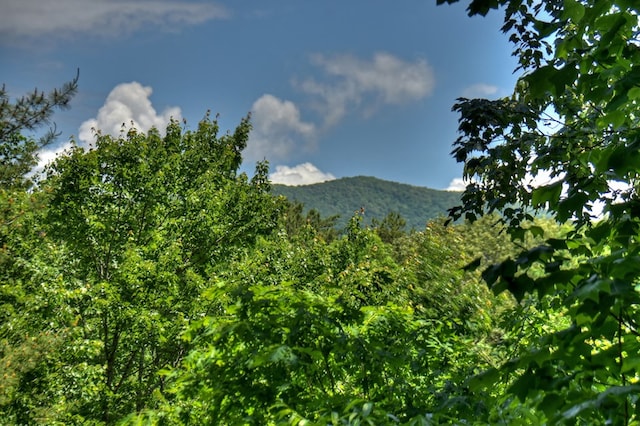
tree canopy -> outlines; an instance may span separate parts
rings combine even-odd
[[[67,108],[71,99],[77,92],[79,72],[75,78],[58,89],[53,90],[47,93],[37,89],[12,101],[5,86],[0,87],[0,187],[3,188],[28,185],[29,181],[25,182],[24,177],[37,163],[37,150],[48,144],[58,135],[53,125],[38,141],[31,136],[24,133],[34,131],[45,125],[50,125],[52,116],[56,109]]]
[[[451,153],[463,164],[468,184],[459,206],[450,209],[451,225],[437,220],[414,232],[404,232],[405,220],[396,213],[365,227],[362,210],[353,214],[342,236],[331,230],[336,221],[271,193],[267,163],[258,163],[254,177],[238,172],[251,127],[248,116],[231,132],[220,134],[217,121],[207,114],[194,131],[170,121],[165,133],[130,131],[115,137],[97,132],[94,148],[73,147],[48,167],[45,178],[27,191],[20,168],[0,191],[0,419],[9,424],[95,425],[188,424],[407,424],[636,424],[640,418],[640,255],[638,107],[640,96],[640,48],[637,1],[627,0],[471,0],[470,15],[501,11],[522,72],[512,95],[501,99],[459,99],[453,109],[460,113],[459,135]],[[39,143],[23,136],[75,91],[75,80],[56,96],[36,95],[11,104],[3,91],[0,146],[23,146],[27,165]],[[533,183],[539,174],[549,176],[544,184]]]
[[[638,180],[640,169],[640,107],[640,29],[638,19],[640,3],[628,0],[565,0],[561,1],[475,0],[468,5],[469,15],[484,15],[497,8],[505,14],[502,30],[510,36],[521,73],[512,96],[496,100],[459,99],[454,108],[460,115],[460,135],[451,154],[464,165],[464,173],[469,182],[460,207],[450,210],[453,218],[463,217],[474,220],[488,211],[499,211],[514,239],[539,230],[526,224],[535,211],[544,210],[559,222],[571,221],[576,227],[562,239],[551,240],[485,271],[484,276],[496,293],[508,289],[520,300],[533,293],[539,300],[558,298],[570,322],[562,329],[546,335],[500,370],[500,374],[510,372],[516,377],[510,389],[513,394],[542,408],[551,421],[622,424],[638,420],[638,351],[639,257]],[[532,177],[547,174],[547,183],[534,186]]]

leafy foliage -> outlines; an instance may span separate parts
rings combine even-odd
[[[111,423],[129,413],[153,405],[156,392],[165,386],[159,370],[178,364],[188,351],[188,345],[178,337],[189,324],[203,312],[198,300],[212,270],[274,227],[278,216],[275,199],[270,195],[265,166],[259,165],[253,180],[237,173],[250,126],[245,119],[233,134],[218,136],[217,122],[206,117],[195,132],[183,132],[178,123],[171,123],[164,138],[154,129],[146,135],[133,131],[118,138],[97,134],[96,148],[88,151],[75,147],[51,166],[38,194],[47,202],[38,214],[39,224],[49,246],[32,253],[21,251],[23,244],[38,244],[33,235],[15,241],[21,235],[12,229],[7,233],[9,253],[6,262],[13,266],[4,299],[8,308],[7,346],[3,356],[8,360],[18,357],[22,347],[32,352],[31,362],[38,365],[15,371],[34,389],[33,371],[37,371],[37,380],[49,385],[49,400],[40,397],[33,404],[47,401],[51,417],[46,422],[74,423],[83,421]],[[11,395],[16,386],[10,380],[6,397],[7,410],[26,423],[36,422],[34,410]],[[32,329],[36,336],[36,348],[28,346],[32,339],[13,337],[13,326],[22,332]],[[41,347],[48,341],[42,339],[50,329],[59,331],[59,346]],[[34,273],[46,261],[55,268],[42,268],[52,274]],[[6,212],[8,220],[27,220],[31,215],[12,219],[13,209]],[[32,316],[39,321],[31,324],[18,323]],[[46,366],[50,355],[56,368]],[[57,347],[63,348],[53,356],[50,351]],[[59,401],[65,409],[54,408]],[[42,312],[42,305],[52,310]],[[66,397],[74,403],[63,403]]]
[[[531,2],[475,0],[469,6],[470,14],[485,14],[492,8],[503,7],[505,14],[503,31],[509,33],[523,73],[511,97],[494,101],[461,99],[453,108],[460,113],[460,135],[452,154],[465,165],[465,174],[471,181],[462,199],[464,205],[451,210],[452,216],[475,219],[487,211],[500,210],[513,238],[523,238],[532,209],[547,209],[559,223],[570,219],[576,227],[564,237],[550,240],[486,270],[484,276],[496,292],[507,289],[521,301],[534,294],[542,305],[556,304],[567,320],[560,329],[553,327],[499,371],[516,375],[508,393],[540,409],[551,423],[628,424],[638,420],[638,327],[634,318],[638,316],[637,221],[638,139],[639,31],[637,2],[576,0]],[[552,180],[540,186],[530,185],[531,176],[547,172]]]
[[[223,422],[256,424],[312,422],[318,424],[397,424],[426,422],[427,414],[449,401],[446,390],[452,391],[468,372],[485,363],[483,345],[473,345],[482,339],[483,332],[465,333],[459,325],[452,300],[431,298],[438,290],[429,288],[447,280],[447,270],[418,278],[398,268],[384,244],[372,230],[360,228],[361,214],[352,218],[346,235],[329,243],[317,237],[316,231],[310,225],[292,240],[283,235],[262,240],[255,249],[219,275],[217,283],[203,294],[212,314],[191,326],[185,337],[195,347],[180,367],[169,372],[173,395],[161,410],[147,413],[148,418],[176,423],[204,422],[213,424]],[[439,238],[427,233],[418,240],[420,245],[447,244]],[[417,270],[430,260],[428,253],[416,252],[413,267]],[[457,410],[469,409],[470,401],[456,403]],[[445,420],[452,412],[443,412],[436,416]],[[414,295],[421,290],[424,297]]]
[[[57,287],[59,269],[65,260],[64,254],[50,242],[43,227],[44,200],[41,194],[31,194],[15,190],[0,190],[0,367],[0,411],[2,419],[10,424],[49,423],[55,421],[60,405],[63,389],[55,378],[60,367],[58,355],[65,341],[67,312],[64,293]]]
[[[116,138],[96,133],[95,149],[73,148],[47,169],[47,177],[31,193],[15,190],[0,192],[2,267],[0,343],[0,415],[9,423],[78,424],[179,424],[198,423],[285,424],[421,424],[466,421],[490,422],[496,418],[534,416],[529,408],[496,410],[491,404],[500,396],[470,390],[466,377],[497,366],[507,352],[501,343],[513,339],[509,329],[500,326],[516,306],[510,298],[494,298],[480,282],[479,274],[464,271],[464,267],[483,252],[512,253],[515,247],[488,223],[446,226],[434,221],[421,232],[404,232],[402,217],[394,213],[372,227],[364,227],[364,211],[355,214],[340,237],[333,228],[335,218],[322,219],[317,211],[303,215],[303,206],[270,194],[267,165],[259,163],[252,180],[237,172],[250,124],[244,119],[235,132],[219,136],[217,122],[206,116],[195,131],[184,131],[177,122],[169,123],[165,137],[154,129],[147,134],[131,131]]]
[[[292,202],[284,198],[282,202],[286,205],[282,219],[284,223],[284,228],[289,236],[293,237],[302,232],[305,227],[309,226],[319,233],[318,234],[328,241],[335,239],[338,234],[336,227],[339,216],[335,215],[323,219],[317,210],[312,209],[303,214],[304,204],[297,202]]]
[[[39,191],[3,199],[5,284],[2,288],[3,322],[0,331],[0,360],[5,369],[0,381],[0,414],[12,423],[80,424],[290,423],[345,424],[422,424],[468,420],[490,421],[496,413],[485,394],[471,392],[465,377],[498,365],[505,351],[498,343],[511,337],[497,328],[499,319],[514,306],[510,299],[492,297],[476,275],[462,270],[478,254],[498,246],[509,252],[508,240],[494,241],[497,232],[484,224],[446,226],[432,222],[423,232],[399,233],[387,244],[380,237],[380,228],[363,227],[363,214],[354,215],[344,235],[329,237],[319,221],[301,216],[301,207],[269,194],[266,167],[260,164],[252,181],[234,171],[244,132],[217,137],[216,123],[205,118],[196,132],[185,132],[172,122],[164,138],[153,130],[147,135],[131,132],[119,138],[98,135],[95,150],[74,149],[52,166]],[[216,162],[197,161],[207,153],[217,150]],[[387,221],[390,230],[401,222],[395,215]]]
[[[454,109],[460,113],[460,134],[453,151],[471,182],[463,195],[451,193],[451,204],[435,204],[443,211],[450,206],[452,219],[469,219],[445,226],[443,219],[426,223],[428,207],[406,203],[402,196],[413,193],[427,203],[431,195],[412,187],[399,187],[365,177],[325,183],[339,187],[352,201],[340,213],[351,216],[340,235],[335,231],[336,218],[319,209],[305,211],[300,199],[271,195],[267,164],[258,163],[253,179],[238,173],[251,124],[244,118],[233,133],[219,134],[218,123],[207,115],[193,132],[171,121],[164,137],[155,129],[146,134],[132,131],[114,138],[96,132],[95,149],[73,148],[49,168],[47,178],[29,192],[17,184],[0,190],[0,419],[10,424],[564,424],[630,424],[638,421],[639,355],[638,309],[637,120],[638,6],[627,0],[566,0],[562,1],[472,0],[470,14],[484,14],[501,7],[523,73],[512,97],[495,100],[459,100]],[[529,181],[537,172],[549,173],[551,181],[538,187]],[[401,206],[419,214],[417,226]],[[377,194],[379,200],[358,200],[361,194]],[[315,196],[340,204],[329,192]],[[12,134],[19,138],[26,124]]]

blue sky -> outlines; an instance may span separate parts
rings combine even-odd
[[[0,0],[0,80],[14,97],[36,88],[50,90],[73,78],[80,68],[79,92],[68,109],[53,116],[62,136],[41,158],[48,159],[72,138],[82,145],[92,142],[91,127],[117,134],[123,122],[133,122],[141,131],[153,126],[163,129],[169,117],[186,119],[192,129],[208,110],[220,114],[221,128],[231,130],[251,111],[254,128],[244,158],[243,170],[251,174],[256,160],[268,159],[274,182],[296,184],[349,176],[366,175],[409,184],[446,190],[461,174],[462,168],[448,155],[457,136],[457,116],[450,109],[458,96],[498,98],[509,94],[513,88],[515,63],[507,37],[500,32],[501,14],[470,18],[465,13],[466,4],[435,6],[435,0],[270,1],[248,0],[201,1],[195,0],[55,0]]]

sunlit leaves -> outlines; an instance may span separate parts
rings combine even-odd
[[[504,372],[519,373],[509,392],[543,409],[552,422],[576,421],[626,424],[636,418],[637,399],[629,396],[634,391],[629,381],[638,380],[633,366],[625,370],[625,361],[636,366],[637,351],[624,349],[626,344],[637,341],[638,325],[629,319],[638,315],[638,267],[637,179],[640,165],[636,140],[639,115],[636,89],[640,81],[637,65],[640,58],[638,4],[626,1],[567,0],[532,3],[504,0],[505,22],[503,30],[510,33],[523,73],[511,99],[493,102],[463,100],[453,108],[461,113],[460,136],[454,146],[454,156],[465,164],[465,174],[479,182],[463,196],[464,205],[451,211],[454,216],[474,219],[486,211],[501,210],[511,235],[522,240],[528,231],[512,206],[545,210],[560,222],[572,221],[575,229],[567,234],[562,245],[551,241],[544,251],[529,252],[486,269],[484,276],[496,291],[508,290],[523,302],[531,295],[561,302],[574,325],[542,337],[530,350],[503,367]],[[551,182],[528,189],[524,177],[543,172],[551,174]],[[528,115],[506,112],[504,105],[515,100]],[[495,4],[481,1],[469,11],[483,14]],[[505,162],[503,150],[520,154]],[[506,121],[490,120],[486,117],[502,117]],[[593,218],[599,208],[605,215]],[[528,151],[521,150],[525,141]]]
[[[203,303],[217,306],[211,314],[192,324],[184,336],[194,348],[180,366],[169,373],[172,397],[156,414],[164,413],[181,422],[191,421],[296,424],[336,422],[342,424],[422,424],[436,418],[446,422],[467,411],[477,401],[460,386],[463,377],[491,358],[491,350],[485,342],[490,303],[477,282],[466,287],[460,269],[465,259],[454,256],[457,248],[463,249],[463,234],[435,223],[428,232],[403,236],[398,259],[404,262],[401,270],[390,255],[389,249],[372,230],[361,228],[361,216],[357,215],[351,220],[347,235],[327,242],[310,226],[293,235],[283,233],[261,238],[257,246],[219,272],[218,282],[203,293]],[[475,407],[480,416],[488,413],[480,407]]]
[[[564,0],[564,11],[562,15],[562,19],[570,19],[574,22],[579,22],[585,14],[586,9],[584,5],[579,2],[575,0]]]
[[[218,124],[207,116],[194,131],[184,131],[178,122],[170,123],[164,138],[154,128],[147,134],[131,130],[117,138],[97,133],[95,147],[87,151],[76,146],[49,167],[47,180],[41,183],[49,202],[45,214],[44,231],[75,260],[64,272],[59,292],[69,296],[60,302],[71,310],[76,332],[69,336],[69,347],[75,349],[65,353],[64,362],[76,371],[97,371],[97,374],[82,374],[76,378],[64,373],[60,382],[82,383],[69,394],[82,393],[68,413],[90,420],[111,423],[123,415],[152,405],[159,399],[164,380],[158,373],[161,369],[176,365],[186,354],[189,343],[178,338],[188,324],[208,310],[198,302],[213,270],[220,267],[235,252],[252,244],[259,235],[267,233],[275,226],[278,212],[275,200],[270,196],[265,167],[259,167],[252,181],[237,172],[250,127],[248,120],[243,120],[235,133],[218,136]]]

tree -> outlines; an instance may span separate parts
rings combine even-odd
[[[130,424],[165,422],[169,424],[211,423],[252,424],[408,424],[451,423],[463,412],[470,419],[487,419],[486,408],[462,384],[465,376],[491,364],[492,353],[487,342],[486,324],[489,317],[483,310],[489,306],[488,291],[475,280],[472,284],[478,291],[469,291],[462,279],[466,257],[455,256],[462,247],[462,233],[435,223],[429,231],[407,235],[407,257],[402,264],[395,263],[391,255],[393,247],[383,242],[374,230],[361,227],[362,214],[355,213],[344,236],[330,241],[320,237],[321,231],[308,224],[291,237],[285,232],[288,223],[281,223],[281,231],[262,238],[242,256],[236,257],[203,294],[201,303],[216,306],[215,313],[192,323],[184,337],[193,346],[182,363],[167,374],[167,401],[158,408],[129,418]]]
[[[330,216],[326,218],[322,218],[319,212],[314,209],[309,210],[306,215],[303,215],[304,205],[299,202],[293,202],[283,197],[282,200],[285,206],[284,213],[282,216],[286,233],[292,238],[307,228],[310,227],[317,231],[319,236],[328,241],[335,239],[338,233],[336,229],[336,224],[339,218],[339,215]]]
[[[12,102],[4,84],[0,90],[0,188],[29,186],[29,182],[24,182],[24,177],[37,163],[37,150],[50,143],[58,135],[53,127],[37,141],[31,137],[24,135],[24,131],[35,131],[44,125],[48,125],[55,110],[61,108],[67,108],[72,97],[76,94],[79,75],[79,71],[75,78],[60,88],[47,93],[36,89],[32,92],[19,98]]]
[[[381,221],[379,221],[375,218],[372,219],[372,226],[376,231],[376,232],[385,243],[392,243],[398,240],[406,234],[406,220],[397,212],[391,212]]]
[[[548,0],[539,2],[516,0],[471,0],[468,9],[469,15],[484,15],[493,9],[505,10],[503,30],[510,36],[522,73],[511,97],[496,100],[459,99],[453,109],[460,113],[460,135],[451,154],[464,165],[464,173],[469,182],[459,207],[451,210],[451,218],[465,217],[473,221],[486,212],[499,211],[513,239],[524,239],[525,234],[540,232],[528,224],[537,210],[546,212],[559,222],[571,221],[574,227],[564,238],[554,239],[485,270],[483,276],[495,292],[509,290],[520,300],[532,294],[541,301],[556,297],[569,324],[558,331],[553,326],[548,333],[500,369],[489,373],[483,378],[510,380],[510,394],[540,409],[550,423],[571,422],[625,424],[638,420],[640,325],[638,321],[640,269],[640,234],[638,180],[640,176],[640,28],[638,22],[640,3],[629,0]],[[549,176],[547,184],[533,186],[531,177],[543,173]],[[452,3],[456,0],[437,0]]]
[[[0,416],[7,423],[26,424],[36,421],[46,423],[55,418],[55,413],[60,407],[57,403],[64,391],[52,380],[56,357],[64,344],[64,331],[51,325],[63,323],[66,312],[59,302],[65,298],[54,284],[64,257],[60,249],[51,245],[43,228],[43,217],[46,210],[46,197],[36,191],[29,193],[25,191],[32,183],[25,177],[37,163],[37,150],[54,139],[56,135],[54,127],[38,141],[24,134],[49,123],[54,110],[66,107],[77,89],[78,75],[60,89],[45,93],[37,90],[14,101],[10,99],[5,86],[0,87],[0,311],[0,367],[3,373],[0,379]]]
[[[67,408],[63,402],[66,393],[62,383],[56,379],[60,366],[59,362],[66,343],[66,325],[74,319],[67,309],[67,295],[58,284],[63,264],[68,261],[63,250],[53,244],[46,234],[43,223],[46,210],[46,198],[39,192],[11,191],[0,190],[0,370],[0,417],[7,424],[53,423],[58,412]]]
[[[194,319],[209,313],[199,298],[211,278],[234,255],[252,245],[259,236],[270,232],[276,226],[278,213],[276,201],[269,193],[266,164],[259,164],[253,179],[237,172],[250,128],[248,118],[243,120],[233,133],[219,135],[218,123],[206,116],[195,131],[184,131],[178,122],[170,122],[164,137],[154,128],[146,134],[133,130],[116,138],[98,133],[94,149],[73,148],[50,166],[39,188],[47,198],[43,229],[54,246],[62,249],[66,260],[54,283],[58,294],[66,296],[59,304],[59,309],[70,313],[70,317],[60,318],[54,327],[65,331],[66,341],[58,362],[65,367],[55,372],[58,382],[64,385],[69,403],[56,420],[65,423],[84,421],[111,424],[125,415],[154,405],[162,393],[165,380],[158,374],[161,369],[178,365],[190,348],[179,336]]]

